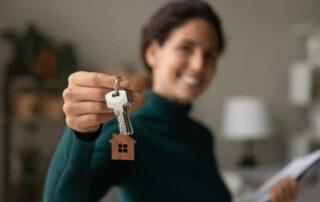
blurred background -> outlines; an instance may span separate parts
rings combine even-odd
[[[221,17],[227,40],[227,48],[219,63],[218,73],[208,90],[194,103],[191,115],[215,132],[215,146],[214,151],[227,184],[234,194],[235,201],[240,201],[247,197],[262,183],[294,158],[305,155],[320,148],[320,0],[241,0],[208,0]],[[142,27],[153,13],[168,1],[145,0],[125,1],[121,0],[89,1],[59,0],[51,1],[31,0],[24,2],[16,0],[6,1],[0,0],[0,80],[1,100],[0,122],[1,126],[0,151],[0,200],[21,201],[42,201],[42,192],[45,176],[52,156],[59,142],[65,126],[65,121],[62,109],[63,102],[61,94],[66,85],[68,74],[80,70],[95,71],[123,75],[132,80],[145,72],[139,54],[140,35]],[[303,179],[301,183],[298,201],[319,201],[320,195],[318,191],[320,187],[319,176],[320,168],[317,164]],[[102,201],[117,201],[114,188],[106,196]]]

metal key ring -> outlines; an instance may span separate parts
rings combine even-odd
[[[117,87],[118,87],[118,83],[120,78],[121,78],[121,76],[117,76],[115,80],[114,88],[115,92],[113,95],[114,96],[118,96],[119,95],[119,91]]]

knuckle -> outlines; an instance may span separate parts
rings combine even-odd
[[[63,93],[63,97],[65,100],[69,100],[72,99],[74,93],[72,89],[70,88],[68,88],[64,90]]]
[[[73,128],[74,124],[73,118],[72,120],[70,117],[66,117],[66,123],[69,127]]]
[[[78,72],[73,72],[75,73],[70,74],[68,78],[68,82],[69,84],[73,82],[77,73]]]
[[[66,122],[68,126],[75,130],[81,131],[80,130],[84,127],[85,127],[84,125],[80,123],[78,119],[67,117],[66,118]]]
[[[99,74],[97,73],[93,73],[92,76],[91,81],[92,79],[93,84],[96,86],[98,86],[99,82]]]
[[[71,114],[73,110],[72,109],[72,105],[71,105],[67,103],[66,102],[63,106],[63,110],[65,113],[66,114]]]
[[[65,95],[67,88],[63,90],[62,95],[63,99],[65,99]]]
[[[66,98],[66,96],[68,89],[67,87],[66,90],[65,88],[62,94],[62,96],[65,100]]]

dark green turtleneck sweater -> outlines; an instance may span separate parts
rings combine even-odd
[[[45,202],[80,202],[97,201],[108,191],[111,186],[116,186],[119,200],[127,202],[175,201],[200,201],[229,202],[231,197],[220,176],[213,153],[212,136],[208,129],[189,118],[190,105],[183,106],[166,99],[148,89],[146,103],[130,117],[134,131],[132,136],[137,142],[135,146],[135,161],[127,161],[111,160],[111,146],[109,142],[113,133],[120,132],[115,118],[103,124],[101,133],[97,140],[86,142],[75,136],[75,131],[69,127],[65,129],[62,139],[52,160],[47,177],[44,195]]]

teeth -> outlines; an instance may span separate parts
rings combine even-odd
[[[197,80],[191,77],[187,76],[183,76],[182,79],[183,80],[187,83],[195,85],[199,84],[199,80]]]

